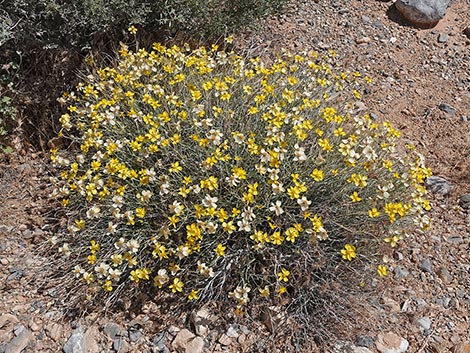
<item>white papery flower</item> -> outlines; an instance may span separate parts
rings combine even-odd
[[[268,209],[276,214],[276,216],[279,216],[284,213],[284,211],[281,206],[282,206],[282,202],[279,200],[278,199],[275,203],[271,203],[271,207]]]
[[[297,202],[300,206],[302,211],[304,211],[308,210],[309,206],[312,202],[308,200],[305,196],[301,197],[303,198],[297,199]]]
[[[137,240],[133,239],[129,241],[128,240],[127,245],[128,247],[130,252],[132,253],[136,253],[138,250],[140,246],[139,242]]]
[[[237,222],[237,226],[240,228],[238,230],[240,231],[251,232],[251,226],[249,222],[246,220],[244,219]]]
[[[92,207],[86,212],[87,218],[91,219],[98,218],[100,218],[99,217],[101,210],[98,206],[96,206],[96,205]]]
[[[218,198],[216,197],[211,197],[210,195],[206,194],[205,198],[202,201],[203,206],[207,208],[212,208],[216,209],[217,208],[217,204]]]

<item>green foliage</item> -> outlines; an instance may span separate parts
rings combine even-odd
[[[0,47],[8,41],[13,38],[13,25],[11,20],[7,14],[0,12]]]
[[[6,123],[7,120],[14,120],[16,115],[16,111],[14,107],[12,107],[11,103],[11,99],[7,96],[3,96],[0,100],[0,136],[3,136],[7,134],[7,130]]]
[[[18,65],[13,62],[9,62],[0,67],[0,150],[3,152],[11,152],[11,148],[7,147],[6,145],[9,135],[14,128],[18,126],[17,115],[17,110],[14,105],[11,97],[16,95],[16,91],[14,85],[14,81],[17,74]]]
[[[354,102],[359,100],[363,79],[359,73],[340,73],[333,67],[329,56],[321,57],[315,52],[298,55],[284,53],[269,65],[256,58],[246,60],[235,54],[210,49],[168,48],[156,42],[152,51],[140,50],[134,54],[123,45],[117,66],[96,70],[73,92],[65,94],[60,100],[68,110],[59,118],[63,128],[60,135],[73,142],[74,150],[51,151],[52,162],[60,171],[55,194],[66,208],[69,234],[51,239],[82,284],[93,294],[111,292],[124,288],[153,288],[157,297],[182,294],[190,300],[231,299],[240,307],[252,300],[266,300],[296,293],[305,277],[315,269],[331,270],[358,257],[374,260],[372,253],[387,243],[394,247],[413,224],[425,229],[430,225],[425,211],[429,208],[423,181],[431,173],[411,146],[402,154],[396,148],[400,133],[387,122],[380,123],[354,110]],[[379,275],[386,275],[386,267],[379,265]]]
[[[178,30],[188,31],[195,35],[214,38],[218,38],[228,31],[232,31],[239,27],[251,25],[254,21],[276,11],[280,10],[285,0],[266,0],[258,1],[250,0],[220,1],[180,0],[153,0],[149,1],[139,0],[73,0],[69,1],[47,0],[3,0],[0,4],[0,15],[3,20],[1,29],[0,38],[9,38],[12,34],[17,42],[36,43],[46,46],[78,47],[87,46],[93,40],[93,35],[99,32],[114,32],[124,29],[131,24],[154,27],[165,26]],[[16,27],[12,33],[7,24],[16,23]]]
[[[97,55],[97,61],[110,59],[120,41],[128,42],[130,36],[126,29],[131,25],[135,25],[141,30],[139,34],[141,42],[151,42],[158,38],[171,38],[181,31],[189,35],[197,41],[212,42],[222,38],[224,33],[234,31],[238,28],[253,24],[258,19],[280,9],[285,0],[266,0],[262,1],[248,0],[222,1],[169,0],[0,0],[0,63],[17,62],[18,55],[23,58],[18,74],[12,81],[20,94],[16,95],[13,102],[20,115],[27,117],[22,128],[26,137],[32,144],[43,148],[57,130],[57,121],[48,117],[59,115],[56,97],[65,90],[71,89],[76,84],[76,73],[83,64],[83,57],[91,52]]]

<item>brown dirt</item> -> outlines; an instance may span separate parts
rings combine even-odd
[[[391,3],[371,0],[322,0],[317,3],[312,1],[294,1],[286,14],[267,20],[258,31],[236,34],[235,46],[253,55],[261,55],[284,48],[295,50],[337,50],[339,62],[346,70],[364,72],[375,80],[372,90],[365,93],[364,104],[381,120],[388,119],[401,129],[405,140],[414,143],[424,155],[434,174],[449,180],[455,187],[449,196],[432,195],[434,225],[429,233],[413,233],[397,249],[389,265],[393,272],[387,279],[363,291],[368,304],[358,305],[356,315],[367,317],[367,326],[344,333],[344,341],[332,335],[329,352],[342,352],[361,335],[375,339],[378,333],[392,331],[407,339],[410,344],[409,352],[469,352],[459,349],[470,336],[470,213],[458,206],[458,198],[464,193],[470,193],[470,121],[470,75],[470,39],[463,34],[464,29],[470,27],[469,2],[464,0],[454,1],[445,18],[433,29],[416,29],[402,21]],[[51,234],[50,224],[55,215],[44,211],[49,210],[47,197],[49,186],[46,160],[42,155],[29,153],[26,157],[8,155],[0,157],[0,294],[0,348],[14,337],[13,327],[20,322],[33,332],[34,337],[23,352],[60,352],[75,325],[61,312],[64,303],[51,288],[44,287],[49,261],[37,252],[37,246]],[[96,351],[110,351],[112,342],[100,331],[107,322],[114,321],[127,328],[142,320],[146,335],[128,351],[142,352],[151,346],[151,340],[167,322],[164,316],[157,317],[158,308],[147,308],[138,317],[130,318],[121,313],[109,313],[105,316],[83,313],[73,316],[91,330]],[[276,339],[258,322],[253,322],[243,342],[225,346],[215,343],[220,332],[216,330],[208,351],[256,350],[254,342],[276,343]],[[1,322],[7,313],[14,315],[19,322],[10,324]],[[453,115],[438,108],[442,102],[456,108]],[[419,326],[418,320],[428,318],[432,325],[426,330]],[[440,33],[450,35],[446,43],[438,43]],[[56,322],[62,331],[55,336],[51,327]],[[400,279],[400,269],[406,269],[409,275]],[[431,271],[424,270],[426,260],[431,263]],[[368,348],[376,352],[374,345]]]

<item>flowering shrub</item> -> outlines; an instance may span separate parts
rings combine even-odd
[[[412,222],[424,229],[430,225],[425,212],[429,207],[423,182],[430,172],[410,145],[401,154],[396,147],[400,133],[387,122],[380,123],[354,110],[354,101],[360,99],[360,88],[364,80],[359,73],[337,73],[330,62],[334,53],[321,57],[315,52],[295,55],[284,52],[269,65],[258,58],[246,59],[217,49],[168,47],[155,43],[150,51],[131,52],[123,45],[117,66],[98,70],[77,87],[77,91],[66,94],[60,99],[69,111],[61,116],[62,134],[72,142],[69,151],[51,150],[52,161],[61,171],[56,194],[67,209],[69,234],[52,240],[62,254],[75,264],[75,275],[95,293],[133,285],[149,284],[162,293],[182,295],[189,300],[220,299],[229,296],[240,306],[255,298],[282,295],[300,283],[308,270],[302,267],[302,258],[313,258],[325,248],[334,249],[328,260],[333,263],[370,255],[370,250],[386,241],[393,246],[401,239]],[[381,276],[388,272],[383,264],[376,269]]]

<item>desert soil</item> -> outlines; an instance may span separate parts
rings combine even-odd
[[[433,29],[417,29],[403,21],[391,2],[368,0],[322,0],[316,1],[292,1],[285,14],[268,19],[257,30],[235,34],[235,47],[252,55],[264,56],[283,47],[294,51],[311,50],[322,52],[332,49],[337,52],[337,60],[346,70],[363,72],[374,79],[374,84],[364,97],[364,107],[381,120],[388,119],[401,130],[405,140],[415,144],[424,155],[434,174],[447,180],[453,188],[447,195],[431,191],[433,227],[428,233],[414,232],[399,245],[389,263],[391,274],[373,289],[374,295],[367,305],[367,324],[332,338],[329,347],[317,347],[318,351],[346,352],[361,346],[378,353],[374,344],[378,334],[392,332],[409,341],[408,352],[433,353],[447,352],[468,353],[470,349],[470,211],[459,206],[459,198],[470,190],[470,38],[463,33],[470,25],[470,3],[465,0],[454,1],[443,19]],[[189,345],[193,335],[183,329],[194,330],[185,316],[170,318],[161,314],[149,304],[139,313],[128,315],[122,312],[90,313],[72,313],[64,311],[66,298],[59,297],[53,286],[54,278],[48,278],[50,261],[41,255],[37,247],[53,233],[50,224],[55,215],[49,206],[48,194],[50,190],[48,161],[46,154],[27,152],[0,156],[0,352],[61,352],[73,333],[80,338],[80,329],[86,339],[87,352],[148,352],[173,351],[175,346],[174,337],[181,339],[184,333],[191,337],[180,345],[188,352],[201,352]],[[211,325],[204,341],[204,352],[271,351],[276,349],[260,347],[271,336],[264,322],[253,320],[249,322],[222,327]],[[78,349],[67,352],[86,352]]]

